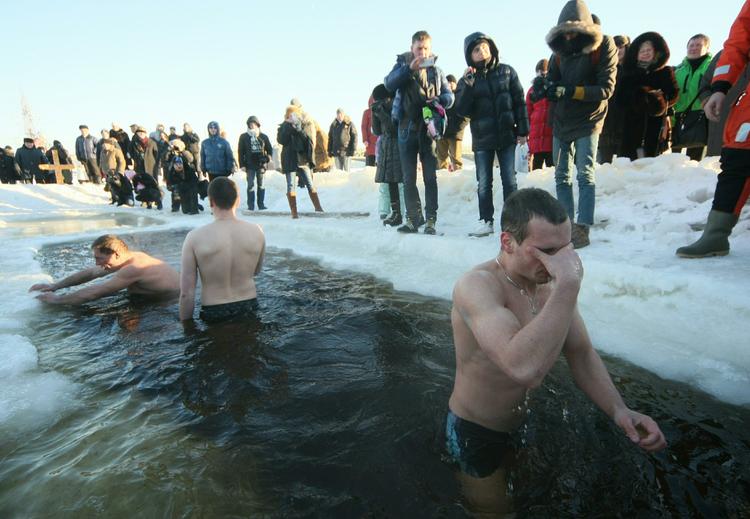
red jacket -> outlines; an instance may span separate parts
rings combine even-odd
[[[712,83],[712,90],[726,93],[737,80],[750,59],[750,0],[746,0],[739,14],[731,27],[729,36],[724,45],[722,54],[716,65]],[[747,95],[750,90],[750,84],[737,103],[731,108],[724,131],[724,147],[731,148],[750,149],[750,96]]]
[[[364,111],[362,119],[361,127],[363,143],[366,145],[366,155],[376,155],[376,147],[378,136],[373,134],[372,129],[372,114],[371,107],[375,99],[371,96],[368,103],[368,109]]]
[[[532,90],[531,88],[527,91],[526,100],[527,110],[529,121],[530,129],[528,137],[529,151],[532,154],[544,152],[552,152],[553,134],[551,120],[549,112],[550,108],[550,103],[548,99],[544,98],[534,103],[530,97]]]

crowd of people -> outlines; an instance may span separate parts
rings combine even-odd
[[[623,156],[631,160],[684,150],[693,161],[704,158],[712,133],[722,130],[709,124],[702,110],[711,93],[711,81],[717,58],[711,59],[709,37],[699,32],[688,40],[684,60],[676,67],[669,66],[670,49],[662,35],[651,31],[634,37],[604,35],[600,21],[581,0],[567,2],[546,38],[552,57],[539,60],[531,86],[525,93],[515,68],[501,61],[498,45],[492,37],[479,31],[464,38],[463,52],[467,67],[459,80],[435,66],[431,37],[425,30],[414,33],[409,51],[400,55],[382,83],[374,88],[362,118],[361,131],[367,165],[376,167],[375,182],[380,184],[380,215],[384,225],[395,226],[399,232],[435,234],[438,209],[437,169],[459,170],[463,167],[462,148],[465,126],[470,125],[477,184],[478,228],[469,235],[480,237],[494,234],[493,168],[498,164],[504,201],[516,190],[515,146],[528,145],[531,168],[555,167],[556,194],[573,222],[573,243],[576,248],[588,246],[595,213],[595,166]],[[208,138],[202,141],[186,122],[180,136],[172,126],[168,135],[161,124],[150,134],[140,125],[131,125],[131,136],[114,124],[97,140],[83,124],[75,145],[75,158],[82,164],[91,183],[104,181],[114,204],[162,207],[161,183],[171,192],[171,210],[194,214],[203,209],[198,199],[212,178],[232,175],[238,166],[247,173],[247,209],[265,210],[264,174],[272,160],[274,147],[255,116],[247,118],[247,132],[240,136],[236,159],[217,122],[208,123]],[[298,217],[295,186],[307,189],[316,211],[323,211],[312,174],[333,167],[348,172],[359,138],[356,126],[341,107],[326,134],[293,98],[275,135],[282,154],[277,168],[286,176],[286,194],[292,218]],[[7,146],[0,161],[2,181],[51,182],[56,176],[42,165],[53,161],[52,150],[56,148],[59,162],[71,165],[71,157],[58,141],[44,154],[29,137],[15,153]],[[573,166],[578,184],[578,207],[573,203]],[[424,207],[417,186],[418,169],[424,181]]]

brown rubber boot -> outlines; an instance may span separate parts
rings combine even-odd
[[[572,242],[575,249],[579,249],[587,246],[590,244],[589,233],[589,226],[581,224],[573,224],[572,233]]]
[[[287,197],[291,212],[291,215],[293,219],[295,219],[299,218],[298,216],[296,198],[296,194],[294,193],[287,193]]]
[[[309,191],[309,195],[314,207],[315,211],[318,212],[324,212],[320,203],[319,196],[318,198],[318,193],[315,191]]]

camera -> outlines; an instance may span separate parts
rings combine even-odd
[[[467,72],[464,77],[468,81],[473,81],[475,78],[475,76],[473,72]]]
[[[437,59],[437,56],[431,56],[427,58],[426,58],[420,63],[419,68],[426,68],[430,67],[434,65]]]

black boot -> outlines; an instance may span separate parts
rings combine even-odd
[[[247,204],[248,210],[252,210],[251,211],[255,210],[255,191],[253,190],[248,190],[247,193]]]
[[[259,210],[266,210],[267,208],[264,203],[265,195],[265,188],[258,188],[257,195],[257,205]]]

